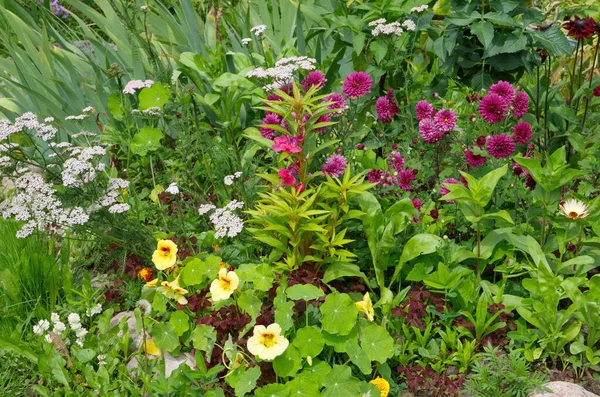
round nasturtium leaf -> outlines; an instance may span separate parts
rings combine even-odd
[[[364,329],[361,346],[371,361],[376,361],[383,363],[393,356],[393,351],[394,341],[385,328],[375,324],[371,324]]]
[[[301,367],[301,358],[296,349],[293,345],[289,345],[285,351],[282,355],[276,357],[273,361],[273,369],[277,375],[281,377],[292,376],[296,374]]]
[[[181,311],[177,311],[172,313],[170,318],[169,323],[172,324],[178,336],[182,335],[189,330],[189,319],[188,315]]]
[[[296,336],[293,341],[293,345],[298,349],[298,353],[303,357],[311,356],[311,358],[315,358],[323,349],[325,341],[323,336],[320,331],[315,328],[316,327],[308,326],[298,330]]]
[[[346,335],[350,333],[356,322],[358,311],[354,302],[347,294],[337,293],[338,292],[328,295],[324,303],[320,308],[322,315],[321,322],[324,330],[333,334]]]
[[[296,300],[303,300],[307,301],[319,298],[325,295],[324,294],[323,290],[311,284],[298,284],[290,287],[286,290],[286,294],[289,299]]]
[[[279,384],[270,384],[255,390],[254,395],[256,397],[289,397],[290,393],[290,389],[287,385]]]
[[[179,345],[179,339],[175,331],[174,326],[170,323],[159,323],[153,326],[151,334],[154,341],[157,347],[162,350],[166,350],[170,352],[176,349]]]

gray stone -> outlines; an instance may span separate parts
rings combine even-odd
[[[117,326],[121,322],[123,318],[127,319],[126,321],[129,332],[130,337],[134,343],[135,349],[139,348],[142,342],[142,334],[136,331],[136,320],[133,311],[126,311],[116,314],[110,321],[110,327],[111,329]],[[146,335],[146,339],[148,339],[148,335]]]
[[[544,384],[543,386],[553,391],[551,392],[535,392],[529,395],[531,397],[600,397],[586,390],[582,387],[576,384],[568,382],[558,381],[554,381]]]
[[[187,353],[187,352],[175,357],[171,356],[168,352],[164,351],[162,353],[165,363],[165,377],[169,377],[174,370],[178,368],[181,364],[185,363],[192,369],[194,369],[196,365],[195,360],[191,353]]]

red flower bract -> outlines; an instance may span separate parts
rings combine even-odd
[[[354,72],[347,76],[343,83],[343,91],[348,97],[353,99],[361,97],[370,92],[372,81],[371,77],[365,72]]]
[[[515,144],[511,138],[511,137],[505,134],[501,134],[497,135],[493,135],[487,140],[486,147],[487,152],[492,156],[499,159],[508,157],[514,152],[515,148]]]
[[[293,137],[283,136],[275,137],[272,149],[277,152],[298,153],[302,151],[302,148],[298,146],[299,139]]]
[[[593,18],[585,18],[581,19],[577,16],[575,16],[574,19],[567,22],[563,25],[567,32],[568,35],[577,39],[584,39],[590,36],[594,32],[595,26],[595,22]]]

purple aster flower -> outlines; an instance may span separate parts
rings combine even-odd
[[[416,116],[418,121],[429,118],[433,118],[436,112],[432,105],[427,101],[425,100],[420,100],[416,105]]]
[[[52,0],[49,5],[51,11],[54,15],[62,17],[64,19],[68,18],[70,15],[66,8],[60,4],[58,0]],[[40,0],[40,3],[44,3],[44,0]]]
[[[272,94],[268,94],[267,99],[267,100],[274,101],[282,101],[282,98],[276,94],[270,93]]]
[[[378,98],[376,102],[376,110],[379,120],[384,123],[391,123],[392,119],[398,112],[398,108],[392,95],[388,94],[388,95]]]
[[[515,95],[515,90],[513,86],[509,83],[505,81],[500,81],[490,86],[489,92],[498,95],[503,98],[510,103]]]
[[[321,116],[320,116],[317,121],[316,123],[320,123],[329,122],[331,121],[329,114],[325,114]],[[324,131],[329,127],[327,126],[323,126],[325,127],[321,127],[314,129],[314,131],[320,133]]]
[[[320,70],[316,70],[309,73],[301,83],[302,87],[304,91],[308,91],[311,87],[315,86],[320,89],[324,86],[327,81],[324,74]]]
[[[282,120],[278,114],[268,112],[267,113],[261,124],[266,125],[281,125]],[[275,135],[276,131],[266,126],[261,126],[260,129],[261,135],[265,138],[269,139],[273,139]]]
[[[402,189],[407,191],[412,190],[412,186],[409,184],[415,179],[417,171],[418,170],[401,170],[396,177],[395,180],[396,185]]]
[[[450,193],[450,191],[447,186],[449,184],[458,184],[459,182],[454,178],[447,178],[443,180],[443,181],[440,185],[440,194],[442,197],[449,193]],[[455,200],[446,200],[449,202],[455,202]]]
[[[509,103],[500,96],[494,93],[490,93],[483,98],[480,102],[479,107],[479,112],[483,119],[488,122],[492,124],[498,123],[502,121],[506,116],[508,108]]]
[[[388,164],[389,168],[393,170],[398,172],[401,171],[405,161],[401,156],[399,152],[393,151],[395,152],[390,153],[388,157]]]
[[[523,115],[527,113],[529,109],[529,99],[528,95],[524,92],[518,92],[512,101],[512,106],[511,113],[516,119],[520,119]]]
[[[373,169],[367,174],[366,179],[371,183],[378,183],[381,181],[384,172],[381,170],[375,169]]]
[[[344,112],[347,107],[346,101],[343,95],[339,93],[333,93],[324,98],[324,102],[331,102],[331,104],[327,106],[328,109],[332,109],[339,110],[340,112]]]
[[[345,157],[341,155],[335,154],[331,155],[323,165],[322,168],[323,173],[332,177],[338,177],[344,173],[345,171],[347,161]]]
[[[514,126],[512,130],[513,134],[512,138],[515,143],[524,144],[531,140],[532,136],[532,130],[530,125],[526,122],[521,121]]]
[[[343,83],[343,90],[347,97],[355,99],[361,97],[369,93],[372,85],[372,80],[370,76],[365,72],[354,72],[347,76]]]
[[[440,130],[444,132],[448,132],[452,130],[456,125],[457,117],[454,111],[446,109],[443,109],[434,115],[434,120]]]
[[[514,152],[515,148],[515,144],[511,138],[511,137],[505,134],[500,134],[498,135],[493,135],[488,138],[486,145],[486,149],[489,154],[494,157],[499,159],[508,157]]]
[[[427,143],[434,143],[442,139],[445,135],[445,134],[434,121],[434,120],[430,118],[426,118],[419,122],[419,134],[423,139]]]
[[[482,165],[487,161],[486,157],[480,155],[474,154],[471,150],[467,150],[465,153],[466,162],[472,167],[478,167]]]

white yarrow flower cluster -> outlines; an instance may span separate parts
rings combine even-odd
[[[230,186],[233,184],[234,180],[235,179],[239,178],[242,176],[242,172],[238,171],[232,175],[228,175],[224,177],[224,184],[228,186]]]
[[[75,342],[78,346],[83,347],[83,343],[88,332],[88,330],[84,328],[81,324],[81,320],[79,314],[75,313],[70,313],[67,318],[70,328],[74,331],[77,338]]]
[[[416,29],[416,25],[413,20],[408,19],[403,22],[402,25],[407,31],[415,31]]]
[[[66,117],[65,120],[69,121],[74,120],[83,120],[89,116],[86,114],[81,114],[79,115],[71,115]]]
[[[250,29],[251,33],[253,33],[257,37],[261,35],[266,31],[267,27],[266,25],[259,25],[255,26]]]
[[[121,213],[130,209],[130,205],[123,203],[118,203],[117,198],[121,193],[121,191],[129,187],[129,182],[120,178],[112,178],[109,179],[107,188],[103,196],[98,199],[93,205],[88,208],[88,213],[94,212],[106,207],[108,207],[109,212],[114,213]]]
[[[180,193],[180,191],[176,183],[174,182],[170,184],[165,191],[166,192],[172,195],[176,195]]]
[[[241,41],[243,45],[247,45],[252,42],[252,38],[242,38]]]
[[[47,141],[55,137],[58,131],[56,128],[49,124],[55,119],[51,118],[46,118],[43,122],[39,122],[36,115],[31,112],[27,112],[16,118],[14,123],[12,123],[7,119],[0,120],[0,141],[4,141],[13,134],[19,133],[29,129],[36,131],[36,136],[42,140]]]
[[[95,165],[90,161],[97,157],[102,157],[106,154],[106,150],[100,146],[94,146],[90,147],[74,147],[69,149],[70,153],[76,157],[69,158],[64,162],[62,174],[63,185],[66,187],[79,187],[95,179],[97,175],[96,171],[103,171],[105,166],[103,163]]]
[[[214,210],[212,214],[208,217],[213,224],[216,230],[215,236],[216,238],[229,237],[236,237],[243,229],[243,220],[237,215],[232,212],[243,207],[244,203],[236,200],[233,200],[224,207],[222,208],[217,208],[213,205],[202,205],[199,209],[200,214],[204,214],[212,210]]]
[[[146,81],[138,80],[132,80],[128,82],[123,90],[124,95],[125,94],[135,94],[136,90],[150,87],[154,84],[154,80],[144,80]]]
[[[419,13],[423,12],[428,9],[428,5],[426,4],[418,7],[415,7],[410,10],[411,13]]]
[[[299,70],[315,70],[316,60],[313,58],[309,58],[305,56],[300,56],[298,57],[294,57],[284,58],[276,62],[274,67],[266,69],[260,67],[248,73],[246,77],[255,77],[261,79],[272,79],[274,82],[263,87],[266,91],[281,87],[292,82],[295,73]]]
[[[401,26],[400,22],[393,22],[389,23],[383,18],[374,21],[368,24],[369,27],[373,27],[371,34],[376,37],[380,35],[391,36],[391,35],[400,36],[404,31]]]

